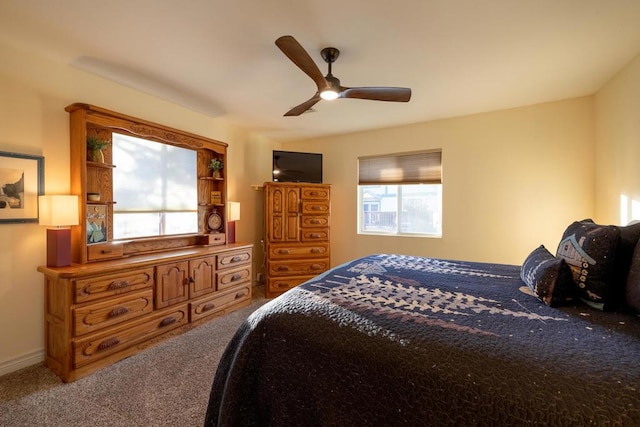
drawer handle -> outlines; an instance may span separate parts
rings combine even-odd
[[[312,224],[321,224],[321,221],[317,219],[314,219],[309,222]]]
[[[101,252],[101,254],[111,254],[113,251],[110,249],[102,249]]]
[[[284,282],[279,282],[277,285],[278,288],[288,288],[291,286],[288,283]]]
[[[288,271],[291,269],[287,266],[279,265],[281,266],[277,266],[276,270],[279,271]]]
[[[120,343],[119,339],[115,337],[113,337],[105,340],[100,343],[97,348],[100,351],[105,350],[116,345]]]
[[[177,319],[173,317],[166,317],[168,318],[164,318],[160,323],[160,327],[165,327],[177,322]]]
[[[217,236],[213,237],[214,242],[215,241],[219,241],[222,240],[222,236]]]
[[[285,254],[285,255],[290,253],[291,252],[287,249],[281,249],[277,252],[280,254]]]
[[[209,311],[215,308],[216,307],[214,303],[208,303],[204,305],[202,309],[203,312]]]
[[[318,192],[314,191],[313,191],[309,193],[311,196],[318,196],[319,194]]]
[[[239,273],[236,273],[232,275],[231,280],[232,281],[236,281],[241,279],[242,277],[243,276]]]
[[[312,264],[310,268],[314,270],[323,269],[323,265],[319,264]]]
[[[232,263],[239,262],[243,260],[244,259],[240,256],[234,256],[231,260]]]
[[[321,234],[319,233],[311,233],[310,236],[310,238],[320,238],[321,236]]]
[[[107,316],[111,318],[123,315],[128,313],[130,310],[129,308],[122,306],[121,306],[113,309]]]
[[[321,253],[321,250],[318,248],[312,248],[310,252],[316,254]]]
[[[238,299],[246,297],[246,292],[239,292],[235,295],[235,299]]]
[[[317,205],[313,205],[312,207],[311,205],[311,210],[318,211],[323,209],[322,206]]]
[[[123,288],[128,287],[131,285],[128,281],[129,280],[123,280],[121,281],[115,281],[109,284],[108,289],[109,290],[115,290]]]

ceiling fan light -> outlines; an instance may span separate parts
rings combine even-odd
[[[338,92],[332,89],[329,89],[325,90],[320,93],[320,97],[325,100],[334,100],[338,98],[339,94]]]

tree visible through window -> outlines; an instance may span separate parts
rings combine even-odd
[[[425,152],[363,158],[359,159],[358,214],[359,234],[372,234],[442,236],[442,204],[441,151]]]

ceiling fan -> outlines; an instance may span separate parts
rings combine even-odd
[[[340,51],[332,47],[322,49],[321,56],[328,65],[328,73],[325,77],[306,51],[295,38],[288,34],[277,39],[275,43],[286,56],[316,83],[317,91],[310,99],[291,109],[283,116],[297,116],[305,112],[322,99],[329,100],[340,98],[353,98],[371,100],[399,102],[408,102],[411,97],[411,89],[396,87],[346,87],[340,85],[340,80],[332,75],[332,65],[339,56]]]

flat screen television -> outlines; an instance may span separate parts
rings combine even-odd
[[[272,178],[274,182],[295,182],[322,183],[322,154],[273,150],[273,154],[272,169],[273,173]]]

